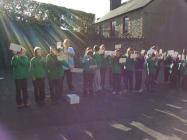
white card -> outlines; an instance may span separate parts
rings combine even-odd
[[[73,68],[72,67],[71,72],[76,73],[82,73],[83,71],[83,69],[81,68]]]
[[[11,43],[9,49],[15,52],[20,52],[22,47],[22,46],[17,44]]]
[[[121,64],[126,62],[126,58],[120,58],[119,61],[120,65]]]
[[[115,54],[115,51],[105,51],[105,56],[111,56]]]
[[[59,61],[63,61],[64,59],[64,57],[60,55],[61,56],[57,56],[57,60]]]
[[[168,50],[168,55],[173,56],[175,52],[174,50]]]
[[[141,54],[145,54],[145,50],[141,50]]]
[[[121,49],[121,44],[116,44],[115,47],[115,49]]]
[[[163,50],[161,48],[159,51],[159,54],[162,54],[163,52]]]
[[[62,46],[62,42],[57,42],[57,48]]]
[[[103,50],[99,50],[99,54],[104,54],[106,52]]]
[[[98,68],[97,67],[97,65],[92,65],[90,66],[89,67],[89,68],[94,69]]]

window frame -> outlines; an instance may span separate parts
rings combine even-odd
[[[125,33],[129,33],[129,24],[130,18],[128,16],[124,16],[123,19],[123,35]],[[128,19],[127,28],[126,27],[126,19]]]

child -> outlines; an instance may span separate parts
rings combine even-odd
[[[100,47],[97,45],[95,45],[94,48],[94,53],[93,58],[95,59],[97,66],[97,68],[94,75],[94,88],[95,92],[99,92],[102,88],[101,87],[101,78],[100,71],[102,58],[100,54],[99,53]]]
[[[106,60],[104,53],[105,55],[105,46],[103,43],[100,47],[101,62],[101,67],[100,71],[101,75],[101,86],[104,91],[105,88],[105,79],[107,67],[107,58]]]
[[[109,86],[109,90],[112,90],[113,86],[113,81],[112,68],[112,56],[107,56],[106,58],[107,64],[108,74]]]
[[[35,47],[34,50],[34,57],[31,59],[30,64],[30,70],[33,81],[34,91],[35,99],[36,103],[38,103],[39,104],[44,102],[45,96],[45,71],[46,73],[45,66],[45,61],[42,57],[42,55],[41,48],[39,47]]]
[[[93,52],[91,48],[87,48],[85,53],[85,57],[84,55],[82,62],[84,71],[83,74],[83,91],[84,89],[83,93],[85,97],[86,96],[89,95],[87,94],[94,95],[93,90],[93,84],[94,74],[97,64],[96,66],[96,62],[93,58]]]
[[[59,78],[59,69],[60,65],[57,59],[56,53],[57,55],[57,50],[56,48],[52,48],[51,46],[50,51],[51,52],[47,55],[46,60],[47,73],[49,82],[49,88],[50,92],[51,100],[55,102],[56,101],[57,101],[59,93],[59,80],[58,82]]]
[[[134,64],[134,60],[135,59],[131,58],[131,54],[132,55],[134,51],[133,52],[132,48],[128,48],[127,51],[126,61],[124,67],[125,71],[124,73],[125,85],[130,92],[132,92],[133,88],[133,78]]]
[[[59,64],[58,71],[58,75],[59,73],[58,78],[59,76],[58,80],[59,96],[58,94],[59,98],[63,93],[63,87],[64,73],[65,70],[64,67],[69,68],[69,67],[68,63],[64,60],[63,53],[63,48],[59,47],[58,49],[57,47],[57,59]]]
[[[147,77],[146,86],[148,91],[152,91],[153,90],[154,82],[155,75],[156,69],[155,59],[156,57],[154,53],[152,53],[151,56],[148,57],[146,61],[147,73]]]
[[[27,107],[29,106],[28,99],[28,93],[27,84],[27,80],[29,76],[29,62],[28,58],[25,53],[27,53],[26,52],[25,48],[21,48],[21,51],[16,53],[16,55],[14,55],[12,59],[11,64],[13,68],[14,78],[15,78],[16,92],[16,100],[17,106],[18,108]]]
[[[170,66],[172,62],[172,59],[170,55],[169,55],[165,58],[164,63],[164,79],[167,84],[170,76]]]
[[[122,68],[120,62],[119,64],[120,54],[120,50],[115,50],[115,54],[112,59],[112,68],[113,82],[113,94],[117,94],[115,93],[121,94],[121,76]]]
[[[144,55],[141,55],[138,51],[137,56],[137,58],[135,60],[135,88],[136,92],[141,93],[142,93],[143,90],[141,89],[142,85],[142,79],[143,75],[144,65],[145,60],[144,59]]]
[[[172,88],[177,89],[179,85],[180,67],[179,59],[177,57],[176,60],[173,60],[171,65],[170,68],[170,88]]]

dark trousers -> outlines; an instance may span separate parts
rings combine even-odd
[[[37,103],[40,102],[44,101],[45,97],[45,79],[43,78],[39,78],[35,80],[33,80],[34,91],[35,99],[35,100]]]
[[[113,73],[113,91],[119,92],[121,89],[121,74],[119,74]]]
[[[83,88],[84,92],[83,90],[85,96],[86,95],[88,94],[88,92],[91,94],[93,94],[93,84],[94,74],[93,73],[85,72],[83,74]]]
[[[53,80],[49,80],[49,84],[50,96],[52,100],[56,100],[58,98],[59,92],[59,88],[58,83],[59,85],[59,80],[57,79]]]
[[[159,75],[160,70],[160,66],[159,65],[156,69],[156,71],[155,75],[154,80],[157,80]]]
[[[101,68],[100,70],[101,76],[101,85],[104,90],[105,84],[106,69],[105,68]]]
[[[73,90],[72,81],[72,72],[69,70],[65,70],[64,73],[64,77],[66,77],[69,90]]]
[[[140,90],[141,89],[142,81],[142,70],[137,70],[135,73],[135,90]]]
[[[164,78],[165,82],[168,82],[169,81],[170,71],[169,73],[170,68],[169,67],[165,67],[164,70]]]
[[[153,89],[154,85],[154,83],[155,73],[149,72],[151,73],[147,74],[147,76],[146,80],[147,78],[146,82],[146,86],[148,91]]]
[[[58,86],[59,92],[59,96],[62,96],[63,94],[63,85],[64,77],[63,76],[59,78],[58,81]]]
[[[16,90],[16,101],[17,105],[26,104],[28,103],[28,96],[27,83],[27,79],[17,79],[15,80]]]
[[[126,89],[131,90],[133,90],[133,71],[125,70],[124,73],[124,82]]]
[[[108,71],[109,71],[109,87],[112,88],[113,86],[113,78],[112,69],[110,67]]]

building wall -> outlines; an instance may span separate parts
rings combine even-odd
[[[129,34],[131,34],[133,38],[137,38],[142,37],[144,38],[145,42],[148,42],[146,48],[147,48],[151,47],[148,45],[153,44],[151,45],[156,44],[160,46],[160,48],[167,50],[170,49],[174,49],[180,51],[187,46],[187,38],[186,40],[187,34],[187,1],[185,0],[155,0],[149,4],[145,7],[141,9],[135,11],[121,16],[113,19],[121,19],[120,27],[121,29],[119,37],[123,38],[124,37],[122,19],[126,16],[130,18],[129,27]],[[111,22],[111,20],[107,21],[105,22]]]
[[[144,24],[144,30],[143,30],[145,38],[148,38],[153,35],[159,30],[160,30],[162,26],[166,23],[167,19],[171,17],[171,13],[173,13],[173,8],[171,8],[170,2],[167,2],[171,0],[154,0],[153,2],[148,5],[148,6],[143,9],[142,14],[143,12]]]
[[[143,36],[143,18],[142,13],[141,11],[138,11],[134,12],[130,14],[124,15],[127,16],[130,18],[129,27],[129,34],[132,35],[133,38],[142,38]]]
[[[105,21],[101,23],[97,24],[97,28],[98,30],[99,26],[102,26],[104,31],[108,30],[108,32],[108,33],[103,33],[105,34],[101,34],[105,37],[108,37],[108,35],[109,32],[111,38],[111,23],[114,21],[116,21],[116,26],[115,37],[118,38],[125,38],[127,34],[124,34],[123,31],[123,21],[124,17],[129,17],[128,32],[129,36],[132,38],[142,38],[143,36],[143,16],[141,11],[142,10],[131,13],[122,15],[118,17],[116,17],[112,19]]]
[[[174,49],[180,51],[187,46],[187,38],[186,40],[187,32],[187,15],[187,2],[184,0],[155,0],[150,4],[144,8],[143,12],[144,20],[144,35],[147,40],[153,43],[157,44],[162,48],[166,50],[170,49]]]

